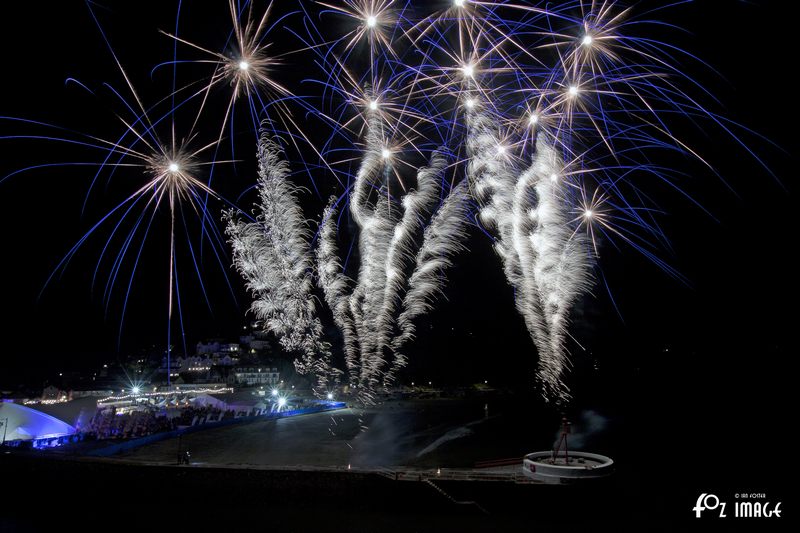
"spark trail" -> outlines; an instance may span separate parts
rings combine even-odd
[[[255,299],[250,309],[262,323],[265,330],[275,334],[283,348],[290,352],[299,352],[300,356],[295,362],[298,372],[316,375],[319,393],[323,393],[328,384],[338,373],[331,367],[329,346],[322,339],[322,326],[317,316],[313,295],[312,256],[309,242],[310,236],[307,222],[298,203],[297,188],[288,178],[289,168],[278,145],[262,132],[258,149],[259,170],[257,218],[255,222],[241,222],[235,210],[228,211],[226,232],[232,247],[234,265],[245,280],[247,287]]]
[[[661,257],[670,244],[660,225],[664,190],[692,199],[679,181],[688,173],[673,162],[693,158],[710,168],[698,149],[677,135],[699,125],[730,137],[763,164],[741,137],[753,133],[714,111],[715,95],[688,74],[703,63],[670,38],[671,24],[665,8],[681,9],[684,2],[629,6],[617,1],[513,2],[378,0],[243,3],[227,0],[231,29],[223,50],[179,32],[180,5],[172,38],[172,61],[171,92],[146,109],[116,54],[111,53],[133,97],[123,135],[116,142],[74,134],[46,123],[7,116],[0,121],[45,129],[44,134],[0,137],[60,142],[101,152],[103,159],[63,164],[96,166],[111,176],[129,166],[147,169],[147,183],[103,217],[120,216],[111,237],[125,219],[136,219],[115,260],[106,293],[110,292],[138,231],[146,241],[152,219],[137,209],[170,204],[170,312],[180,307],[175,251],[184,239],[176,239],[175,224],[183,221],[183,208],[199,215],[201,244],[207,240],[220,263],[219,240],[207,200],[220,198],[231,177],[210,183],[218,163],[236,163],[234,115],[246,115],[247,137],[264,127],[293,151],[319,198],[336,195],[323,214],[315,250],[280,148],[262,133],[259,221],[242,222],[229,211],[228,228],[238,267],[256,298],[253,309],[286,347],[302,353],[297,368],[321,375],[323,385],[336,376],[316,312],[313,272],[344,339],[345,367],[366,401],[407,362],[401,348],[414,337],[414,319],[429,310],[476,209],[496,251],[538,354],[537,378],[545,398],[562,403],[570,398],[565,381],[570,365],[568,325],[578,300],[590,289],[603,243],[634,249],[676,279],[684,279]],[[339,219],[352,221],[357,234],[358,268],[349,268],[339,255]],[[315,64],[305,84],[312,93],[299,97],[281,73],[287,66]],[[177,81],[178,64],[207,64],[211,73],[186,84]],[[215,140],[196,152],[186,148],[210,120]],[[155,133],[161,123],[172,125],[171,143],[161,143]],[[226,130],[230,136],[230,161],[220,160]],[[281,30],[303,43],[293,49],[289,39],[273,39]],[[187,232],[187,245],[199,278],[201,270]],[[177,110],[191,127],[175,129]],[[1,178],[55,165],[32,165]],[[178,48],[199,56],[178,59]],[[100,256],[113,252],[110,239]]]
[[[441,176],[446,166],[444,155],[435,151],[427,165],[416,172],[416,187],[403,195],[398,206],[388,191],[388,180],[392,173],[393,158],[377,134],[380,122],[374,117],[369,123],[365,152],[350,195],[350,211],[358,228],[358,242],[361,261],[356,280],[351,280],[341,273],[335,229],[335,196],[331,201],[322,220],[317,256],[320,279],[326,299],[344,336],[346,360],[351,382],[358,387],[360,400],[369,403],[378,387],[392,383],[398,369],[405,365],[406,359],[400,352],[402,345],[413,337],[413,320],[426,312],[443,282],[442,273],[450,264],[451,257],[461,249],[461,240],[465,237],[464,218],[466,199],[463,185],[453,188],[438,209]]]
[[[319,232],[316,253],[311,252],[308,224],[298,203],[297,188],[288,178],[289,167],[276,143],[263,132],[259,144],[259,201],[256,222],[241,221],[234,210],[227,213],[227,232],[233,251],[233,261],[255,299],[250,311],[263,323],[264,329],[276,335],[286,350],[301,353],[296,365],[298,372],[316,375],[319,394],[338,380],[338,371],[332,367],[330,345],[324,341],[313,294],[312,257],[316,258],[317,278],[325,299],[344,338],[345,363],[360,400],[366,403],[372,402],[377,389],[392,382],[395,372],[407,362],[398,350],[413,337],[413,320],[426,311],[445,280],[442,276],[465,235],[464,220],[466,201],[465,186],[456,186],[438,209],[440,175],[445,167],[444,156],[435,153],[428,165],[417,172],[416,187],[403,196],[399,206],[394,205],[383,189],[385,177],[391,172],[391,165],[376,137],[368,134],[367,146],[350,200],[351,211],[358,226],[361,263],[355,281],[345,275],[338,255],[335,196],[324,213]],[[379,190],[376,198],[369,191]]]
[[[508,282],[514,287],[516,307],[523,318],[539,354],[537,377],[541,381],[544,398],[565,401],[569,400],[569,390],[562,379],[570,363],[564,341],[568,334],[569,312],[576,301],[591,285],[589,244],[576,223],[567,185],[560,179],[563,163],[552,143],[543,133],[538,136],[531,165],[521,173],[517,163],[506,155],[500,136],[488,111],[469,113],[467,147],[470,163],[468,174],[475,195],[479,201],[481,221],[496,235],[495,248],[502,261]]]

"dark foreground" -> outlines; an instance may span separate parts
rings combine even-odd
[[[653,490],[632,480],[626,473],[586,485],[556,486],[479,481],[440,481],[435,484],[456,501],[473,501],[479,505],[455,503],[427,482],[394,481],[373,473],[134,465],[111,460],[91,460],[18,453],[0,454],[0,467],[4,482],[0,531],[154,531],[195,529],[204,532],[219,527],[224,531],[273,529],[285,533],[311,531],[327,532],[336,531],[560,531],[706,531],[720,525],[707,521],[693,522],[686,519],[682,501],[676,514],[675,499],[664,491]],[[755,524],[738,524],[743,531]]]
[[[473,401],[438,400],[389,403],[371,411],[346,410],[284,420],[257,422],[210,430],[153,444],[107,459],[79,457],[80,450],[59,449],[48,452],[1,451],[0,531],[264,531],[297,532],[538,531],[547,532],[786,531],[795,507],[787,494],[788,479],[782,468],[768,468],[725,438],[686,439],[686,416],[670,424],[616,423],[615,430],[591,435],[576,425],[573,441],[615,458],[616,471],[611,478],[567,486],[518,484],[511,481],[452,481],[433,476],[433,482],[393,480],[379,474],[399,464],[411,469],[472,468],[484,460],[516,457],[551,446],[558,420],[536,410],[533,402],[496,399]],[[701,493],[713,493],[731,503],[742,490],[764,492],[770,501],[784,501],[784,516],[781,520],[715,518],[713,511],[696,520],[692,509]],[[191,450],[192,466],[175,466],[178,448]]]
[[[244,526],[261,530],[275,528],[283,533],[298,531],[431,531],[528,530],[531,525],[559,527],[566,518],[570,524],[630,526],[632,532],[643,521],[634,514],[621,516],[613,483],[589,487],[562,487],[519,485],[503,482],[438,482],[439,487],[456,499],[479,502],[479,506],[454,503],[429,484],[412,481],[394,481],[375,474],[191,467],[130,465],[107,461],[66,459],[3,454],[0,464],[5,480],[12,480],[13,490],[6,491],[0,531],[55,531],[78,526],[78,531],[142,530],[161,531],[171,526],[208,528],[213,525]],[[584,517],[563,516],[567,500]]]

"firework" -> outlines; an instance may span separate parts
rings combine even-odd
[[[281,21],[270,21],[274,6],[271,1],[262,11],[257,11],[253,2],[247,2],[244,7],[234,0],[229,0],[228,9],[230,20],[230,35],[224,52],[217,52],[172,33],[161,32],[178,43],[201,53],[206,58],[197,60],[178,60],[177,53],[173,61],[158,66],[176,66],[180,63],[191,63],[208,64],[214,68],[209,78],[192,84],[202,87],[195,94],[203,101],[194,124],[199,120],[201,112],[208,111],[212,90],[218,87],[228,86],[227,98],[219,129],[220,142],[233,117],[235,104],[241,100],[246,101],[246,109],[250,116],[253,131],[258,131],[260,125],[268,127],[269,121],[262,125],[263,118],[258,116],[272,106],[276,108],[275,120],[285,122],[291,114],[285,102],[292,97],[291,91],[276,80],[275,73],[282,63],[280,58],[271,53],[270,31]]]
[[[414,336],[414,319],[429,310],[446,277],[442,274],[460,248],[472,219],[492,241],[538,354],[537,376],[546,399],[567,401],[571,311],[591,286],[605,243],[629,245],[672,275],[680,277],[658,254],[666,242],[657,215],[662,211],[647,186],[654,180],[677,189],[678,170],[659,165],[659,152],[670,151],[703,160],[697,151],[673,132],[702,119],[737,139],[735,125],[706,108],[691,91],[704,92],[678,68],[693,57],[673,44],[656,40],[646,29],[662,22],[650,18],[658,9],[640,14],[615,2],[484,2],[457,0],[430,5],[408,0],[355,0],[300,2],[275,16],[276,5],[229,1],[230,37],[222,53],[171,32],[174,46],[172,91],[163,99],[170,107],[158,114],[144,107],[119,60],[114,56],[135,101],[123,136],[114,143],[88,136],[68,141],[105,151],[101,170],[141,165],[147,178],[112,212],[137,219],[133,205],[168,206],[171,218],[170,311],[177,282],[174,256],[176,215],[185,207],[201,214],[201,233],[212,232],[208,240],[219,245],[206,201],[216,197],[210,181],[226,129],[234,143],[233,113],[241,101],[253,127],[271,131],[260,136],[259,219],[252,223],[229,213],[228,228],[236,264],[256,298],[253,310],[288,349],[301,352],[299,369],[335,379],[312,299],[313,271],[344,339],[345,362],[352,382],[363,390],[366,400],[406,362],[400,350]],[[315,251],[286,161],[273,138],[295,150],[320,199],[335,192],[322,217]],[[280,79],[279,71],[291,57],[314,60],[317,68],[302,83],[319,90],[302,99]],[[342,219],[356,230],[359,265],[351,269],[338,253]],[[184,61],[211,65],[211,77],[176,88],[175,67]],[[147,235],[152,218],[141,213],[112,266],[113,280],[138,231]],[[184,135],[175,134],[175,110],[191,102],[199,107]],[[271,32],[281,26],[300,40],[297,49],[277,51]],[[214,142],[192,150],[201,122],[213,115]],[[324,126],[310,134],[291,111],[295,108]],[[177,60],[177,45],[204,54],[200,61]],[[169,142],[161,143],[156,134],[162,120],[173,125]],[[212,90],[227,86],[223,104],[214,116]],[[208,177],[198,170],[209,164]]]
[[[76,154],[87,152],[89,160],[49,163],[27,167],[12,174],[45,168],[95,167],[83,207],[87,208],[99,183],[123,182],[125,186],[114,186],[115,191],[124,190],[122,197],[79,239],[58,264],[45,283],[45,289],[90,240],[108,229],[92,278],[93,287],[99,283],[104,264],[110,264],[102,292],[107,314],[120,285],[123,296],[119,332],[120,343],[127,309],[134,292],[134,279],[148,244],[164,238],[153,230],[161,216],[168,216],[168,234],[161,244],[168,240],[168,292],[165,296],[167,311],[167,366],[171,358],[174,321],[177,317],[184,351],[187,351],[179,281],[179,256],[188,257],[207,303],[211,307],[201,273],[201,258],[197,250],[198,242],[191,237],[195,229],[201,229],[200,245],[207,244],[227,281],[224,244],[215,216],[209,217],[210,203],[228,203],[206,181],[210,168],[232,162],[215,156],[219,142],[199,142],[194,127],[183,130],[176,111],[197,97],[191,86],[173,92],[147,107],[127,70],[117,55],[90,5],[89,10],[124,82],[122,92],[106,82],[102,87],[111,95],[116,129],[123,128],[119,136],[108,139],[43,122],[11,117],[3,119],[37,129],[33,135],[13,135],[4,138],[63,144],[73,147]],[[98,98],[103,94],[70,77],[67,83]]]
[[[414,320],[430,311],[434,301],[443,291],[443,286],[446,281],[445,271],[452,265],[452,258],[464,248],[468,228],[464,223],[469,211],[469,206],[466,182],[462,182],[455,186],[441,206],[429,225],[425,230],[421,245],[414,259],[414,269],[408,281],[408,289],[403,299],[402,311],[397,319],[399,334],[392,340],[392,347],[395,357],[393,365],[395,369],[405,365],[405,358],[400,351],[403,346],[414,337],[415,329]]]
[[[418,253],[432,233],[422,231],[431,227],[431,218],[439,198],[441,176],[446,165],[443,155],[434,153],[428,165],[416,172],[416,187],[403,196],[399,206],[394,206],[389,196],[370,200],[368,192],[385,187],[393,164],[393,157],[373,132],[379,124],[376,118],[371,120],[366,142],[366,150],[350,199],[350,210],[359,230],[358,238],[361,261],[356,284],[350,298],[351,313],[355,320],[360,356],[357,382],[363,389],[370,391],[393,380],[395,371],[405,362],[403,356],[395,355],[392,364],[387,359],[387,351],[399,348],[399,342],[391,343],[396,331],[398,311],[410,305],[419,311],[423,308],[417,300],[431,294],[415,285],[424,281],[421,272],[428,268],[428,263],[439,258]],[[439,232],[435,235],[442,241],[462,237],[461,232]],[[458,210],[448,209],[438,214],[454,223],[452,216],[458,214]],[[442,242],[444,254],[458,246],[455,242]],[[410,316],[407,312],[403,319],[406,326]],[[421,291],[422,296],[414,296]]]
[[[565,344],[570,308],[590,286],[590,263],[589,244],[574,222],[569,187],[560,177],[563,172],[563,164],[554,148],[543,135],[538,138],[532,164],[522,173],[506,155],[492,121],[484,112],[469,117],[470,182],[481,205],[481,220],[496,235],[495,248],[502,260],[507,279],[515,289],[517,309],[524,319],[539,354],[537,377],[542,381],[545,398],[565,401],[569,399],[568,389],[562,380],[568,364]]]
[[[397,370],[406,363],[399,351],[404,342],[413,337],[413,320],[427,310],[442,282],[439,278],[465,235],[463,224],[466,200],[464,186],[454,188],[438,209],[440,176],[446,164],[442,155],[435,154],[429,165],[416,172],[416,186],[397,202],[380,193],[391,173],[391,157],[375,135],[368,133],[366,151],[350,197],[350,210],[357,225],[361,261],[355,281],[345,275],[338,255],[335,196],[324,212],[316,254],[318,280],[335,322],[343,334],[345,357],[351,382],[358,390],[359,398],[366,403],[372,402],[377,389],[391,383]],[[289,169],[276,144],[262,134],[260,149],[259,211],[256,222],[240,222],[232,211],[228,216],[228,235],[233,248],[234,263],[255,297],[252,309],[267,330],[276,334],[286,350],[302,352],[297,364],[298,371],[317,375],[321,391],[332,373],[328,345],[320,340],[321,328],[312,295],[311,256],[307,223],[298,204],[296,188],[288,178]]]
[[[673,151],[701,159],[697,151],[673,134],[672,122],[706,119],[731,135],[730,123],[709,111],[687,90],[694,83],[682,74],[677,56],[695,60],[672,44],[655,41],[643,30],[655,22],[616,2],[532,3],[454,1],[433,13],[410,1],[326,3],[319,17],[332,13],[353,21],[351,31],[328,40],[313,26],[309,45],[319,51],[318,62],[328,76],[319,82],[325,89],[322,106],[334,130],[324,152],[333,167],[359,161],[349,212],[365,236],[359,243],[361,254],[371,250],[377,264],[362,266],[363,283],[355,289],[360,305],[349,314],[368,313],[388,296],[380,323],[388,323],[395,287],[378,266],[391,256],[408,262],[408,253],[393,253],[382,247],[392,224],[367,218],[361,205],[382,167],[379,149],[387,156],[401,190],[406,191],[400,170],[410,154],[446,154],[455,161],[443,171],[451,185],[466,181],[478,207],[478,219],[491,237],[509,283],[515,288],[515,303],[528,328],[539,357],[537,376],[545,398],[565,402],[570,396],[564,380],[569,366],[569,318],[573,307],[590,288],[603,242],[625,243],[677,278],[681,276],[657,255],[666,240],[654,215],[661,211],[641,184],[653,177],[676,188],[677,171],[657,165],[658,151]],[[341,157],[353,137],[364,140],[367,156]],[[465,211],[464,224],[474,213]]]
[[[334,211],[329,205],[320,232],[318,267],[325,296],[344,335],[345,351],[351,382],[359,387],[360,398],[367,403],[378,388],[392,383],[397,370],[405,365],[406,360],[399,350],[414,336],[413,320],[427,312],[445,280],[443,273],[455,253],[460,250],[465,233],[464,219],[466,200],[464,186],[456,186],[437,210],[434,205],[439,193],[437,175],[442,171],[443,161],[435,159],[418,173],[418,187],[402,198],[402,215],[392,215],[386,200],[378,200],[371,207],[361,206],[358,220],[361,263],[356,281],[342,275],[337,253]],[[348,295],[347,287],[353,287]]]
[[[298,202],[296,187],[287,179],[289,168],[277,144],[263,132],[258,147],[259,173],[258,189],[259,195],[258,213],[255,222],[240,221],[235,210],[229,211],[226,217],[228,221],[226,230],[232,247],[234,264],[246,282],[247,287],[255,299],[250,309],[262,323],[265,329],[278,337],[283,348],[290,352],[298,352],[302,355],[295,362],[300,373],[313,373],[317,378],[320,393],[324,391],[330,378],[337,374],[331,369],[329,346],[321,340],[322,327],[317,316],[312,292],[311,257],[308,226]]]

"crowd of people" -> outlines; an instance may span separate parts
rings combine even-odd
[[[166,416],[157,416],[157,413],[151,410],[138,410],[130,412],[118,412],[114,407],[98,411],[93,417],[88,427],[83,429],[83,433],[98,440],[135,438],[163,431],[175,429],[172,421]]]
[[[130,411],[120,411],[112,407],[100,410],[93,416],[88,427],[81,432],[98,440],[136,438],[156,433],[219,421],[235,417],[234,411],[230,410],[225,411],[211,406],[201,407],[191,406],[177,409],[177,414],[173,413],[169,415],[165,411],[145,407]]]

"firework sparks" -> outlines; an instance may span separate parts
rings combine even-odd
[[[85,151],[91,154],[90,161],[51,163],[29,167],[15,173],[46,167],[84,166],[97,168],[87,192],[84,209],[92,198],[95,187],[100,180],[134,182],[135,188],[131,189],[86,232],[61,260],[45,283],[45,288],[89,240],[104,228],[110,228],[93,273],[92,284],[97,284],[103,264],[111,263],[103,292],[107,313],[113,297],[120,284],[124,295],[119,330],[121,340],[126,311],[132,295],[134,278],[147,243],[159,238],[151,231],[160,212],[168,212],[169,249],[167,309],[167,360],[172,352],[173,320],[177,315],[186,352],[178,275],[178,252],[189,255],[204,295],[205,286],[200,275],[199,258],[189,237],[190,227],[198,222],[227,280],[227,269],[223,266],[224,246],[218,229],[207,216],[209,200],[226,202],[204,180],[208,170],[215,165],[231,162],[209,157],[219,143],[200,144],[192,131],[180,138],[176,110],[195,96],[186,96],[188,89],[177,90],[149,107],[145,106],[128,73],[114,51],[98,19],[94,18],[130,94],[128,98],[109,84],[102,85],[111,93],[114,104],[121,104],[124,111],[113,113],[124,131],[114,141],[97,136],[85,134],[42,122],[11,118],[7,119],[47,131],[33,135],[15,135],[7,138],[16,139],[22,138],[50,143],[61,143],[75,148],[75,153]],[[68,81],[96,97],[101,95],[71,77]],[[130,275],[126,282],[122,279],[127,271]],[[181,100],[176,106],[175,99],[179,95]]]
[[[329,144],[354,133],[366,138],[376,155],[362,161],[354,185],[351,214],[359,224],[366,222],[359,206],[368,190],[362,175],[374,177],[381,167],[381,158],[397,167],[395,151],[388,148],[386,139],[402,139],[401,147],[422,153],[443,149],[459,161],[446,169],[453,183],[468,175],[470,187],[480,205],[480,220],[492,235],[509,282],[516,288],[517,306],[527,325],[539,355],[538,377],[546,398],[564,401],[570,397],[563,378],[569,366],[567,343],[570,308],[591,287],[591,267],[600,254],[600,240],[621,241],[646,255],[671,274],[676,272],[655,256],[656,243],[664,239],[654,218],[641,214],[655,211],[634,181],[638,176],[655,176],[671,184],[672,172],[651,163],[647,151],[672,150],[694,156],[698,153],[673,135],[665,119],[672,114],[720,122],[680,88],[681,71],[673,64],[675,49],[625,32],[641,22],[630,9],[621,8],[614,2],[577,4],[570,7],[458,1],[433,14],[415,17],[419,10],[403,2],[394,3],[394,24],[384,23],[384,18],[366,19],[377,5],[349,3],[349,17],[368,21],[344,39],[332,39],[319,58],[329,74],[325,83],[331,98],[342,96],[338,114],[330,114],[335,131]],[[386,113],[383,99],[358,91],[366,79],[376,87],[391,87],[392,113]],[[370,60],[356,73],[357,62],[347,60],[363,38],[370,40]],[[346,113],[347,105],[367,110],[367,116]],[[387,275],[385,292],[390,291],[392,276]],[[392,3],[380,3],[380,10],[390,9]],[[381,38],[389,33],[396,37],[389,42]],[[375,225],[369,231],[389,230]],[[355,157],[338,161],[348,165]]]
[[[307,223],[298,204],[297,189],[287,178],[289,171],[288,164],[282,158],[280,148],[263,132],[258,149],[259,169],[259,213],[255,222],[242,222],[235,211],[229,211],[226,216],[228,222],[226,231],[232,246],[234,263],[255,299],[250,310],[262,321],[266,330],[276,334],[285,350],[302,353],[295,366],[302,373],[312,373],[318,378],[318,391],[325,391],[331,378],[335,379],[336,373],[330,366],[330,350],[321,339],[322,329],[311,293],[313,285],[311,274],[312,260]]]
[[[402,197],[401,205],[392,210],[390,200],[381,198],[371,201],[369,193],[387,174],[391,161],[384,157],[376,157],[380,146],[375,144],[376,138],[368,134],[367,149],[350,199],[351,213],[359,228],[359,244],[362,260],[356,281],[349,280],[342,274],[335,240],[333,200],[326,211],[320,233],[318,266],[326,298],[345,337],[345,351],[352,382],[356,384],[362,401],[369,403],[378,387],[391,383],[397,370],[405,365],[405,357],[399,352],[404,343],[413,337],[413,320],[426,312],[443,282],[440,275],[450,264],[451,257],[461,249],[461,240],[465,237],[464,218],[466,200],[463,186],[454,187],[439,209],[435,209],[439,194],[440,177],[445,167],[444,156],[435,153],[428,166],[417,171],[415,188]],[[392,360],[387,359],[386,351],[393,352]],[[350,286],[354,287],[348,296],[346,288]]]
[[[324,197],[316,175],[330,178],[339,188],[323,215],[315,252],[276,142],[261,135],[260,222],[228,221],[237,265],[258,300],[256,312],[277,322],[269,326],[286,340],[286,347],[303,351],[300,367],[322,375],[333,375],[312,304],[299,302],[310,297],[310,272],[315,261],[324,296],[344,337],[345,360],[352,379],[368,395],[406,361],[399,348],[414,335],[413,319],[428,309],[476,207],[466,197],[477,199],[478,219],[491,238],[539,356],[537,375],[547,399],[568,400],[569,311],[589,288],[604,242],[628,244],[673,275],[677,275],[656,253],[665,240],[655,215],[659,210],[645,184],[653,177],[675,188],[676,171],[656,164],[658,152],[667,150],[701,159],[697,151],[675,135],[672,121],[706,120],[733,136],[733,125],[707,109],[686,87],[697,87],[678,67],[692,56],[676,47],[643,34],[651,22],[615,2],[519,3],[452,0],[432,7],[407,0],[354,0],[303,2],[275,19],[273,2],[259,12],[254,2],[228,2],[232,33],[222,53],[173,33],[166,33],[179,45],[201,53],[213,70],[209,78],[176,89],[174,56],[170,107],[154,121],[152,109],[146,109],[115,54],[114,58],[134,99],[124,136],[114,143],[86,135],[70,142],[107,153],[100,169],[140,167],[147,179],[113,211],[135,219],[133,205],[168,206],[172,223],[170,263],[170,316],[175,272],[175,226],[185,207],[201,215],[201,228],[206,231],[213,168],[227,128],[233,145],[233,115],[239,101],[246,105],[253,131],[267,127],[274,138],[317,161],[301,161],[320,199]],[[280,79],[279,71],[292,54],[315,61],[318,73],[302,81],[319,89],[312,98],[299,98]],[[350,218],[357,229],[360,263],[354,280],[345,275],[337,244],[339,218]],[[191,150],[202,120],[212,113],[212,88],[229,86],[218,116],[223,116],[216,141]],[[287,29],[302,45],[290,52],[277,52],[271,32],[297,14],[304,15],[301,28]],[[279,321],[272,291],[297,308],[299,333]],[[137,231],[147,234],[152,217],[140,215],[112,267],[114,280]],[[175,135],[175,111],[189,101],[199,105],[184,136]],[[258,261],[288,261],[279,251],[284,244],[295,254],[296,266],[273,274]],[[329,130],[312,132],[290,111],[290,102]],[[173,122],[169,143],[161,144],[156,134],[161,121]],[[274,218],[284,208],[292,220]]]
[[[367,133],[367,147],[350,199],[351,212],[358,226],[361,264],[355,281],[343,274],[336,243],[335,214],[336,197],[332,200],[324,214],[316,253],[318,280],[335,321],[343,333],[345,352],[351,383],[356,386],[361,400],[370,403],[377,388],[391,383],[395,371],[406,363],[399,350],[403,342],[413,336],[413,319],[426,311],[441,282],[435,278],[447,267],[463,236],[464,186],[455,187],[435,215],[440,189],[440,177],[445,165],[444,157],[435,154],[429,165],[417,171],[415,188],[403,196],[400,206],[392,206],[392,199],[370,194],[391,175],[392,157],[384,157],[382,144],[378,135]],[[229,214],[228,232],[234,251],[234,262],[256,298],[253,309],[268,330],[278,335],[285,348],[303,352],[297,369],[320,376],[320,391],[325,388],[330,370],[328,347],[320,340],[321,328],[311,296],[310,250],[307,226],[298,205],[294,186],[288,180],[288,164],[279,158],[279,151],[272,141],[262,136],[260,152],[261,167],[259,217],[256,223],[242,223]],[[393,335],[398,327],[403,331],[402,336]],[[396,353],[391,361],[387,357],[387,351]]]

